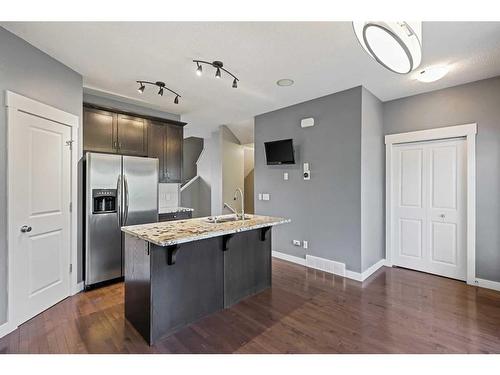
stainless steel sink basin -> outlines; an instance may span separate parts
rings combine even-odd
[[[247,215],[244,216],[244,218],[240,218],[235,215],[233,216],[228,216],[212,217],[208,217],[206,221],[210,223],[221,223],[238,221],[247,220],[251,218],[251,216]]]

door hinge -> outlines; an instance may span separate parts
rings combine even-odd
[[[69,266],[69,272],[72,273],[72,270],[73,268],[71,263]]]
[[[66,145],[69,146],[69,149],[72,150],[72,145],[74,141],[72,140],[68,140],[70,141],[66,141]]]

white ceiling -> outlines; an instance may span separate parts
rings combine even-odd
[[[183,121],[187,121],[186,134],[205,136],[222,124],[229,125],[243,143],[251,142],[253,116],[359,85],[363,85],[384,101],[500,75],[500,22],[424,22],[423,27],[423,67],[434,64],[451,64],[452,70],[445,78],[434,83],[422,83],[413,79],[412,75],[397,75],[383,68],[368,56],[358,44],[349,22],[280,22],[254,23],[190,22],[100,23],[88,22],[72,23],[14,22],[1,25],[83,75],[85,87],[132,99],[150,107],[180,114]],[[240,78],[239,89],[232,89],[230,76],[217,81],[209,66],[205,66],[203,77],[196,76],[193,59],[222,60],[227,68]],[[166,94],[160,98],[152,88],[141,95],[136,91],[138,79],[165,81],[168,86],[182,95],[180,105],[173,104],[173,96]],[[282,78],[292,78],[296,84],[291,87],[278,87],[275,82]]]

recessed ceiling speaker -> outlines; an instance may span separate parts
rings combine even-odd
[[[306,128],[314,126],[314,118],[310,117],[311,118],[305,118],[301,120],[301,126],[302,128]]]
[[[363,21],[359,22],[353,22],[353,28],[357,38],[364,50],[380,64],[389,70],[401,74],[406,74],[416,69],[420,65],[422,58],[422,23],[402,21],[394,22],[370,21]]]

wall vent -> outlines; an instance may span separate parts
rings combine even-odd
[[[312,268],[323,271],[329,273],[345,277],[346,273],[346,269],[344,263],[334,261],[322,258],[309,255],[306,255],[306,266]]]

